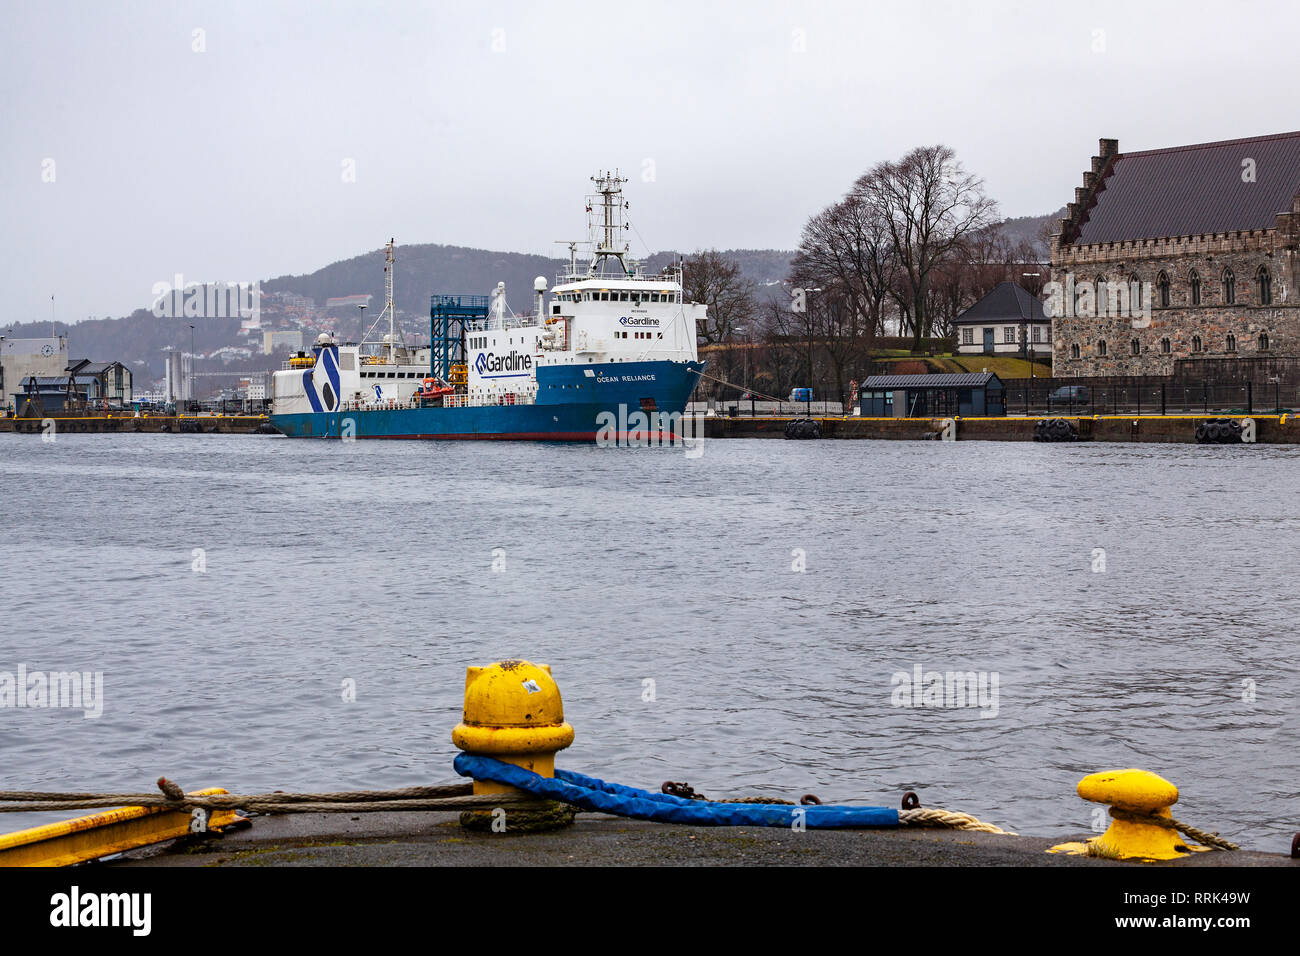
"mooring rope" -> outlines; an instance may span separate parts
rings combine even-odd
[[[918,808],[907,809],[907,802],[898,814],[898,822],[900,826],[958,829],[1008,835],[1017,835],[965,813],[934,808]],[[778,798],[760,797],[751,797],[711,800],[685,782],[665,781],[661,789],[664,794],[691,800],[721,803],[757,803],[777,805],[793,805],[793,801]],[[822,801],[810,794],[804,796],[799,803],[805,805],[820,805]]]
[[[472,758],[462,754],[457,759],[457,769],[464,774],[472,768],[488,777],[501,776],[503,782],[544,791],[548,800],[535,793],[474,795],[472,783],[379,790],[355,790],[315,793],[281,792],[245,795],[232,794],[188,795],[166,777],[157,780],[161,793],[106,793],[35,791],[0,791],[0,812],[49,812],[129,806],[171,809],[241,810],[264,813],[308,813],[483,810],[506,806],[536,810],[553,807],[552,800],[571,804],[575,809],[626,812],[625,800],[645,801],[655,811],[646,817],[670,822],[677,816],[684,822],[704,822],[708,815],[704,805],[731,805],[735,813],[717,812],[741,824],[784,825],[786,818],[741,813],[740,806],[754,805],[754,811],[793,805],[792,801],[767,796],[709,800],[685,783],[665,783],[662,794],[650,793],[560,770],[555,779],[546,778],[485,758]],[[963,812],[921,807],[891,811],[875,808],[831,807],[814,813],[866,811],[829,825],[887,826],[886,815],[895,812],[898,826],[956,829],[1005,835],[1017,835]],[[1231,851],[1241,847],[1219,836],[1174,819],[1111,807],[1110,814],[1117,819],[1174,829],[1201,845]],[[701,808],[697,814],[659,813],[664,802]],[[815,804],[816,798],[808,796],[802,802]]]
[[[899,811],[899,824],[905,826],[956,829],[1016,836],[1014,832],[1004,830],[992,824],[984,822],[969,814],[935,808],[915,808]]]
[[[319,793],[291,793],[279,792],[250,795],[243,797],[225,794],[195,799],[214,800],[255,800],[268,803],[335,802],[429,798],[472,794],[472,784],[452,784],[433,787],[413,787],[390,790],[365,790]],[[130,803],[134,801],[167,799],[158,794],[57,792],[33,791],[0,791],[0,802],[21,801],[50,801],[67,802],[90,800]],[[185,799],[183,792],[164,776],[157,784],[164,795],[171,794],[174,799]]]
[[[201,796],[184,794],[180,788],[164,777],[157,780],[161,793],[80,793],[33,791],[0,791],[0,812],[45,812],[125,806],[154,807],[169,809],[245,810],[251,812],[278,813],[377,812],[482,809],[509,806],[534,806],[540,802],[534,797],[515,794],[474,795],[472,783],[384,790],[362,790],[314,793],[221,794]]]
[[[315,793],[281,792],[245,795],[233,794],[189,795],[165,776],[156,781],[161,793],[104,793],[37,791],[0,791],[0,812],[52,812],[127,806],[171,809],[239,810],[264,813],[303,813],[484,810],[507,806],[541,811],[556,805],[530,793],[474,795],[472,783],[380,790],[358,790]],[[550,781],[564,792],[546,794],[578,810],[627,811],[621,800],[593,799],[590,791],[602,791],[601,798],[617,795],[655,803],[664,800],[701,807],[700,814],[652,813],[649,818],[703,822],[712,815],[703,809],[707,804],[736,806],[736,813],[719,812],[718,819],[726,817],[737,823],[783,825],[787,818],[742,813],[740,807],[748,804],[756,810],[794,805],[792,801],[769,797],[746,797],[709,801],[686,784],[664,784],[665,793],[654,794],[560,770],[558,780]],[[964,813],[929,808],[896,811],[897,825],[971,830],[1000,834],[1009,832]],[[820,801],[810,795],[801,801],[817,808],[814,813],[845,817],[835,825],[888,826],[891,812],[882,808],[820,807]],[[517,784],[538,776],[485,758],[473,758],[482,762],[475,766],[498,768]],[[457,769],[464,772],[467,754],[457,758]]]
[[[699,376],[742,392],[747,392],[766,400],[776,402],[780,404],[786,404],[783,400],[778,397],[767,395],[755,389],[735,384],[720,378],[713,376],[701,371]]]
[[[1110,807],[1110,816],[1124,821],[1155,825],[1163,828],[1176,830],[1196,842],[1213,848],[1231,851],[1241,850],[1238,845],[1218,836],[1218,834],[1205,831],[1172,818],[1140,813],[1116,807]]]

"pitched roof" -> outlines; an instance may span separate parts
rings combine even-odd
[[[994,372],[949,374],[880,375],[867,377],[860,387],[864,389],[925,388],[981,387],[995,380],[1000,381]]]
[[[1016,283],[1008,281],[1000,283],[991,291],[954,320],[956,324],[995,321],[1050,321],[1045,314],[1042,302]]]
[[[1275,215],[1291,211],[1293,199],[1300,193],[1300,131],[1266,136],[1120,154],[1111,162],[1110,171],[1098,188],[1075,243],[1079,245],[1135,239],[1196,235],[1275,227]],[[1247,160],[1253,160],[1254,181],[1243,180]]]
[[[79,367],[79,362],[84,360],[79,360],[70,364],[64,369],[67,371],[77,367],[77,375],[97,376],[117,366],[122,364],[115,361],[98,363],[90,362]]]
[[[56,376],[43,376],[29,375],[21,380],[20,384],[25,385],[30,382],[34,382],[38,388],[47,388],[54,387],[61,388],[66,387],[68,380],[68,375]],[[88,385],[96,382],[95,376],[88,376],[79,374],[73,377],[74,387],[81,385]]]

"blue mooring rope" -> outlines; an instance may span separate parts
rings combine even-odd
[[[790,827],[801,814],[803,825],[810,829],[895,827],[899,825],[898,811],[891,808],[823,805],[797,806],[774,804],[738,804],[692,800],[611,783],[570,771],[557,770],[555,778],[547,778],[525,769],[490,758],[461,753],[455,758],[454,769],[462,776],[509,785],[546,799],[561,801],[586,810],[657,822],[709,826],[747,826]]]

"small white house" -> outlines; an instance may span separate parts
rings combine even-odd
[[[1004,281],[955,319],[957,354],[1016,355],[1051,357],[1051,320],[1045,314],[1042,302],[1016,283]]]

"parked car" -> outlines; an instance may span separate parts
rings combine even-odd
[[[1085,386],[1061,386],[1049,394],[1048,401],[1048,407],[1063,406],[1087,406],[1090,402],[1090,396],[1089,389]]]

